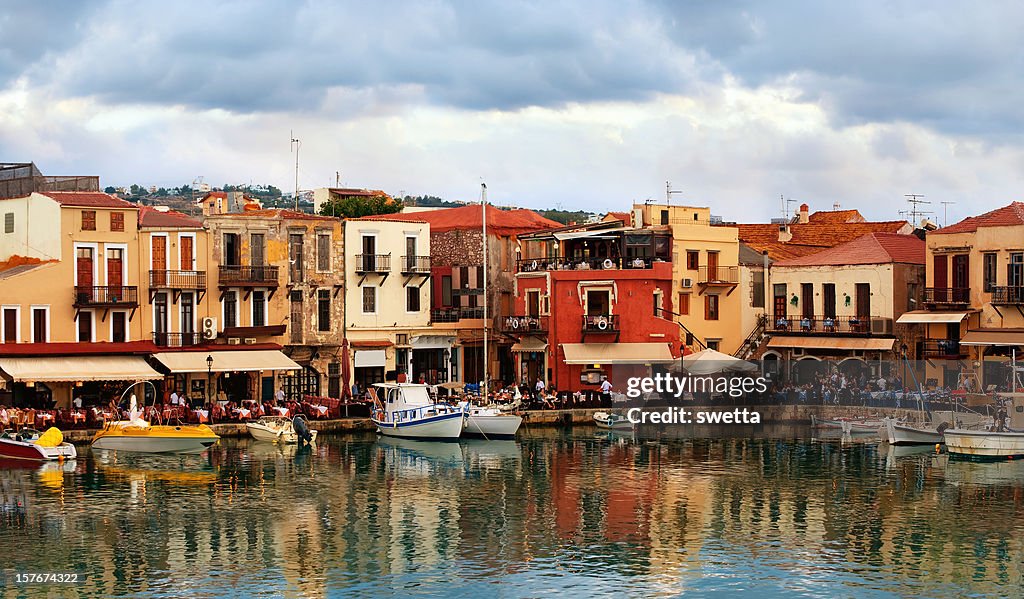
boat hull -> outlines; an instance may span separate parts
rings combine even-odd
[[[594,413],[593,419],[596,425],[600,428],[617,431],[632,431],[634,427],[634,423],[625,418],[614,418],[607,414],[602,412]]]
[[[415,439],[455,440],[460,437],[464,427],[465,414],[461,412],[453,412],[420,419],[396,423],[372,419],[381,434],[386,436]]]
[[[522,422],[522,417],[513,414],[491,415],[470,414],[462,435],[473,437],[481,437],[491,439],[509,439],[514,438]]]
[[[885,437],[890,445],[931,445],[943,443],[944,434],[931,428],[921,427],[916,427],[898,424],[891,420],[886,420],[884,427]]]
[[[252,437],[256,440],[266,442],[276,442],[283,439],[287,433],[281,430],[274,430],[268,427],[251,423],[247,424],[247,430]]]
[[[971,459],[1006,459],[1024,457],[1024,433],[1005,432],[978,431],[959,429],[947,429],[944,434],[947,450],[950,454]]]
[[[61,459],[74,459],[78,456],[74,445],[66,442],[54,447],[44,447],[28,441],[17,441],[13,439],[0,439],[0,458],[16,460],[39,461],[47,461]]]
[[[99,431],[93,439],[92,447],[97,449],[141,453],[200,453],[217,442],[219,438],[210,428],[204,425],[193,426],[112,427]]]

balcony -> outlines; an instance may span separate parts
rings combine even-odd
[[[501,323],[501,331],[514,334],[519,333],[542,333],[548,331],[548,316],[508,316],[503,319]]]
[[[960,359],[966,356],[961,351],[958,339],[929,339],[922,342],[921,357],[925,359],[931,358],[936,359]]]
[[[152,337],[153,343],[159,347],[189,347],[198,345],[203,342],[202,333],[198,332],[173,333],[167,332],[153,332]]]
[[[931,305],[970,305],[970,288],[927,287],[924,291],[924,303]]]
[[[640,257],[630,258],[626,257],[604,258],[579,258],[553,257],[551,258],[523,259],[517,261],[517,272],[561,271],[568,270],[605,270],[628,269],[652,269],[654,261],[662,261],[649,257]]]
[[[1003,305],[1019,305],[1024,304],[1024,286],[997,286],[992,288],[992,294],[991,303]]]
[[[138,287],[134,286],[75,286],[73,307],[78,308],[93,308],[97,307],[106,308],[121,307],[138,308]]]
[[[788,316],[784,318],[769,318],[765,325],[765,330],[775,333],[811,334],[815,333],[837,335],[886,335],[892,333],[892,319],[878,316]]]
[[[431,263],[430,256],[401,256],[402,274],[409,275],[430,275]]]
[[[207,287],[206,271],[159,270],[150,270],[149,275],[149,282],[150,288],[186,290],[205,290]]]
[[[697,283],[703,285],[734,285],[738,284],[738,266],[720,266],[716,267],[700,266],[698,269],[698,274]]]
[[[261,287],[276,288],[278,283],[279,266],[255,266],[223,265],[219,267],[218,282],[221,287]]]
[[[583,333],[615,333],[619,332],[617,315],[583,315]]]
[[[482,307],[465,307],[461,308],[443,308],[431,310],[431,323],[454,323],[464,319],[482,319],[484,315]]]
[[[369,254],[358,254],[356,257],[356,272],[361,274],[376,273],[391,273],[391,255]]]

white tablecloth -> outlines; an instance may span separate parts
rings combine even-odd
[[[287,408],[281,407],[274,407],[274,409],[280,416],[284,416],[284,417],[288,416],[289,411]]]

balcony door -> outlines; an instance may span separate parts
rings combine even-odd
[[[1024,253],[1018,252],[1010,253],[1010,262],[1007,268],[1007,285],[1010,287],[1019,288],[1024,286]],[[1017,291],[1018,296],[1021,292]]]
[[[822,288],[823,300],[823,317],[836,319],[836,292],[834,283],[825,283]]]
[[[530,290],[526,292],[526,315],[530,317],[539,317],[540,313],[540,294],[539,290]]]
[[[610,291],[606,290],[595,290],[591,291],[587,291],[587,315],[592,317],[605,316],[610,316]]]
[[[869,283],[856,283],[856,315],[859,319],[864,320],[870,316],[871,312],[870,298],[871,296]]]
[[[189,236],[179,237],[180,257],[180,269],[183,271],[193,271],[194,251],[194,238]]]
[[[773,316],[776,321],[786,318],[787,310],[787,296],[786,298],[787,289],[785,284],[775,284],[773,287]]]
[[[814,313],[813,284],[809,283],[801,283],[801,299],[802,317],[806,319],[814,319]]]
[[[932,287],[939,289],[944,289],[948,287],[948,257],[945,255],[935,255],[933,259],[933,282]]]
[[[712,282],[721,280],[718,273],[719,253],[714,251],[709,251],[707,254],[707,281]]]
[[[375,268],[376,242],[376,236],[362,236],[363,270],[367,272],[373,272]]]
[[[93,248],[87,247],[79,247],[76,252],[77,285],[81,287],[92,287],[94,284],[93,276],[94,268],[94,261]]]
[[[952,260],[953,282],[952,287],[962,290],[970,287],[969,278],[969,256],[965,254],[954,255]],[[953,298],[953,301],[967,301],[966,292],[962,291],[956,291],[957,296]]]
[[[119,288],[124,286],[123,273],[124,261],[123,256],[124,250],[120,248],[107,248],[107,285],[111,288]],[[119,290],[115,290],[114,293],[120,294]]]
[[[417,237],[407,236],[406,239],[407,272],[415,272],[417,264],[416,247]]]

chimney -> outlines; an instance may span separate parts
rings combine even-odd
[[[809,206],[805,203],[801,205],[799,211],[799,223],[805,224],[809,222]]]
[[[783,223],[779,225],[779,235],[778,240],[782,243],[786,243],[792,240],[792,235],[789,223]]]

